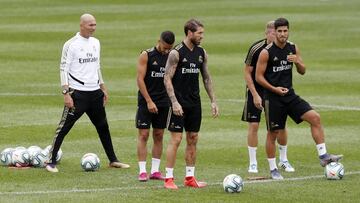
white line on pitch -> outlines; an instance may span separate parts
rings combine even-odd
[[[345,110],[356,111],[360,111],[360,107],[352,106],[346,106],[332,105],[312,104],[313,107],[324,108],[338,110]],[[11,93],[7,92],[9,93],[0,93],[0,96],[57,96],[60,94],[50,93]],[[232,102],[236,103],[240,102],[244,102],[244,100],[240,99],[218,99],[218,101],[228,102]],[[138,97],[134,95],[111,95],[111,97],[120,98],[132,98],[136,99]]]
[[[46,194],[65,193],[78,193],[99,192],[119,191],[124,190],[134,190],[155,189],[160,189],[164,187],[162,186],[153,186],[149,187],[143,186],[141,187],[122,187],[106,188],[84,189],[59,190],[36,191],[12,192],[0,192],[0,195],[39,195]],[[324,175],[317,175],[313,176],[307,176],[301,177],[289,178],[282,180],[271,180],[273,179],[262,180],[244,181],[245,185],[248,184],[266,183],[270,182],[289,181],[297,181],[313,179],[324,178]],[[360,171],[354,171],[352,172],[346,172],[345,176],[360,174]],[[217,185],[222,185],[221,181],[216,183],[209,183],[208,185],[212,186]]]

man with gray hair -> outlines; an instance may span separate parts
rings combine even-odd
[[[62,92],[64,99],[64,108],[61,120],[56,130],[52,146],[50,150],[50,160],[45,169],[50,172],[58,172],[56,165],[56,155],[65,137],[79,118],[86,113],[96,128],[103,147],[110,162],[108,166],[116,168],[130,168],[128,164],[121,163],[117,158],[114,151],[106,116],[105,107],[109,97],[102,76],[100,68],[100,41],[92,36],[96,29],[96,19],[90,14],[83,14],[80,18],[80,31],[73,37],[64,44],[62,54],[60,68],[60,73]]]

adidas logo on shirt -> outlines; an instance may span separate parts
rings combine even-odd
[[[275,56],[273,60],[274,61],[278,61],[279,59]]]
[[[157,61],[155,61],[151,64],[154,65],[158,65]]]
[[[187,62],[187,59],[185,58],[181,61],[183,62]]]

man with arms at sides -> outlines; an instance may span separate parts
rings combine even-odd
[[[96,128],[103,147],[110,162],[108,166],[118,168],[130,168],[129,164],[120,163],[115,154],[113,147],[105,110],[105,106],[109,98],[102,76],[100,68],[100,41],[92,36],[96,29],[96,21],[93,15],[87,14],[83,14],[80,18],[80,32],[65,43],[63,48],[60,67],[60,73],[62,92],[64,99],[64,108],[61,120],[56,130],[55,135],[50,153],[50,160],[46,167],[47,171],[52,172],[58,172],[56,165],[56,155],[65,137],[79,118],[86,113]]]
[[[309,122],[312,136],[315,142],[321,166],[325,167],[328,163],[339,161],[343,155],[336,155],[328,154],[326,148],[324,131],[320,119],[320,115],[304,100],[297,95],[294,90],[292,84],[292,68],[294,63],[297,71],[301,75],[305,74],[306,68],[301,57],[299,48],[293,43],[288,41],[289,27],[289,23],[287,19],[283,18],[278,18],[275,22],[275,30],[276,36],[275,41],[264,48],[261,52],[257,63],[256,76],[256,81],[265,88],[264,95],[265,114],[267,122],[268,134],[266,144],[266,149],[270,170],[271,177],[274,179],[283,179],[276,166],[275,153],[276,149],[275,144],[277,137],[282,136],[281,131],[284,131],[287,117],[288,115],[298,124],[304,121]]]
[[[177,150],[182,139],[183,128],[186,132],[186,147],[185,151],[186,171],[186,176],[184,182],[185,186],[197,188],[205,187],[206,183],[196,181],[195,176],[196,146],[202,118],[201,104],[199,90],[199,73],[201,73],[205,89],[210,99],[212,112],[213,117],[217,117],[219,112],[207,63],[207,55],[204,49],[199,46],[204,34],[204,27],[202,23],[195,19],[191,19],[185,23],[184,30],[186,36],[182,43],[178,44],[170,53],[166,65],[165,69],[164,83],[171,102],[172,112],[168,128],[171,133],[171,137],[167,149],[166,177],[164,184],[165,188],[170,189],[179,189],[174,182],[174,177],[173,173],[176,157]]]
[[[137,69],[137,84],[139,89],[138,96],[138,107],[136,117],[136,126],[138,129],[138,138],[137,147],[139,170],[138,181],[147,181],[148,177],[146,169],[147,143],[150,132],[150,124],[153,128],[152,134],[154,142],[152,152],[152,163],[150,179],[164,180],[159,169],[163,146],[163,136],[169,111],[169,99],[164,84],[163,79],[165,71],[165,67],[168,55],[173,46],[175,39],[174,33],[170,31],[163,31],[156,46],[141,52],[139,57]]]
[[[263,108],[262,104],[263,92],[263,87],[258,84],[255,80],[256,64],[261,50],[269,44],[274,41],[275,35],[274,25],[274,21],[271,21],[266,24],[265,34],[266,38],[258,41],[253,44],[249,49],[245,62],[244,74],[247,87],[244,107],[242,116],[242,120],[248,122],[248,145],[249,159],[250,161],[248,171],[250,173],[258,173],[257,164],[256,152],[258,143],[258,133],[259,123],[261,119],[261,113]],[[279,136],[277,140],[279,144],[279,159],[280,157],[279,167],[283,168],[287,172],[294,172],[295,170],[288,161],[287,156],[287,134],[286,130],[280,132],[286,134]]]

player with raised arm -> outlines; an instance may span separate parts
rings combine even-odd
[[[275,41],[267,46],[261,52],[257,63],[256,76],[256,81],[265,88],[264,95],[264,100],[265,110],[268,132],[266,144],[266,149],[270,170],[270,174],[273,179],[283,179],[276,166],[275,155],[275,142],[278,137],[282,135],[280,131],[284,131],[287,117],[288,115],[298,124],[304,121],[308,122],[310,125],[312,137],[315,142],[321,166],[325,166],[331,162],[337,162],[343,155],[336,155],[328,154],[325,144],[325,137],[323,128],[321,124],[320,115],[304,100],[295,93],[292,83],[292,72],[293,64],[295,64],[297,72],[302,75],[306,73],[306,68],[301,56],[298,46],[293,43],[288,41],[289,29],[289,23],[287,19],[283,18],[279,18],[274,22],[276,36]]]
[[[242,116],[242,120],[248,122],[248,144],[249,162],[248,173],[258,173],[256,153],[257,149],[258,141],[258,133],[259,123],[261,119],[261,113],[263,108],[262,104],[263,92],[263,87],[258,84],[255,79],[256,65],[260,52],[264,48],[274,40],[275,36],[274,21],[271,21],[266,24],[265,34],[266,38],[255,42],[249,49],[248,53],[245,60],[245,64],[244,73],[246,85],[247,85],[246,92],[245,102]],[[295,170],[291,165],[287,158],[287,131],[285,130],[280,132],[285,134],[281,136],[277,140],[279,144],[279,156],[280,160],[278,165],[282,168],[287,172],[294,172]]]

